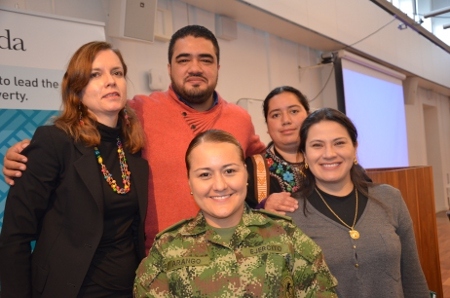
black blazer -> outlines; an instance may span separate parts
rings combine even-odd
[[[0,274],[2,297],[76,297],[84,279],[103,232],[103,208],[102,181],[93,149],[76,142],[55,126],[44,126],[37,129],[30,144],[24,151],[28,158],[27,169],[10,189],[6,202],[3,226],[0,238]],[[144,222],[147,205],[149,163],[137,154],[125,153],[131,174],[131,181],[136,187],[139,204],[139,224],[136,228],[136,246],[140,258],[145,256],[144,239]],[[36,240],[36,246],[32,254],[30,244],[31,240]]]

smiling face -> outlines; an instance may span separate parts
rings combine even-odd
[[[101,50],[96,56],[92,64],[92,68],[89,82],[84,89],[81,96],[82,102],[92,114],[96,116],[98,122],[111,127],[117,126],[118,112],[123,109],[126,103],[127,91],[127,84],[122,63],[116,53],[111,50]]]
[[[213,101],[213,93],[218,81],[218,73],[219,67],[214,47],[211,41],[201,37],[187,36],[176,41],[174,45],[172,59],[168,67],[168,69],[174,91],[190,104],[194,108],[200,111],[208,110],[212,105]]]
[[[324,120],[312,125],[309,129],[306,141],[304,156],[310,170],[315,177],[316,185],[321,189],[326,192],[332,193],[338,191],[350,192],[353,188],[353,184],[351,180],[350,171],[356,156],[356,148],[353,143],[347,130],[340,124],[336,122],[327,120]]]
[[[211,142],[207,141],[199,144],[191,151],[188,158],[189,162],[189,183],[195,200],[202,211],[208,224],[214,227],[223,228],[234,227],[240,222],[244,209],[244,202],[247,190],[247,171],[238,147],[234,144],[222,142]]]
[[[276,95],[271,98],[268,104],[267,122],[268,132],[276,147],[281,148],[294,146],[296,149],[298,146],[300,141],[299,132],[301,125],[307,116],[307,112],[300,102],[296,95],[290,92],[283,92]]]

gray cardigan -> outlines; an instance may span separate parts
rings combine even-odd
[[[325,259],[332,273],[338,280],[337,292],[339,297],[388,297],[425,298],[429,297],[429,292],[424,275],[419,262],[412,221],[407,208],[398,190],[388,185],[378,185],[369,188],[369,199],[365,209],[355,228],[360,234],[359,240],[353,240],[348,233],[349,229],[320,213],[311,204],[307,204],[306,218],[303,212],[303,205],[300,201],[299,208],[293,213],[288,213],[296,224],[322,248]]]

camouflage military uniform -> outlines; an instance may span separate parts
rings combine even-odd
[[[286,217],[270,214],[263,211],[254,211],[246,208],[241,222],[237,227],[229,243],[224,243],[219,235],[207,225],[201,212],[194,218],[178,223],[159,234],[148,256],[141,263],[137,271],[134,287],[134,297],[281,297],[337,297],[335,293],[336,280],[331,274],[323,259],[321,249]]]

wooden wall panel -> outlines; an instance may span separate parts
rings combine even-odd
[[[414,225],[414,229],[420,261],[430,289],[437,293],[437,297],[443,297],[442,283],[440,265],[437,232],[434,195],[432,168],[429,166],[413,167],[394,169],[373,169],[367,170],[368,175],[377,183],[384,183],[392,185],[400,190],[410,213]]]

